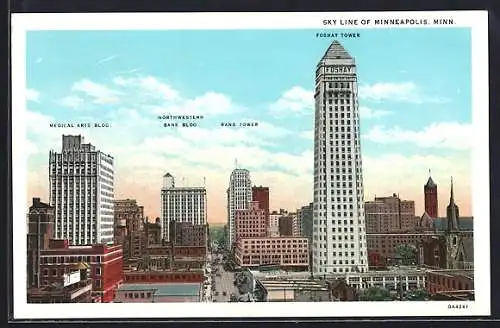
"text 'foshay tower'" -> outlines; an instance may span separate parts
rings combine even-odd
[[[363,191],[362,168],[360,142],[357,85],[357,75],[355,61],[338,41],[333,41],[316,68],[315,103],[314,163],[313,254],[312,270],[316,274],[358,272],[368,271]]]

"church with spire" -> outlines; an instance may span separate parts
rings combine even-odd
[[[460,229],[459,222],[459,208],[455,201],[453,183],[453,179],[451,179],[450,192],[450,200],[446,210],[446,228],[442,233],[433,237],[432,239],[422,243],[419,247],[419,263],[433,267],[438,267],[444,269],[466,269],[473,256],[471,247],[466,247],[471,254],[466,253],[465,241],[469,242]],[[429,176],[429,180],[425,187],[434,188],[438,188]],[[429,216],[426,208],[424,215]],[[427,209],[427,201],[426,206]]]

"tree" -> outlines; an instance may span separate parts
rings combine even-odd
[[[401,244],[396,247],[396,248],[395,252],[397,257],[401,259],[401,260],[404,265],[411,265],[416,263],[417,261],[417,249],[415,245],[411,244]]]
[[[419,289],[409,292],[408,297],[409,300],[416,301],[426,301],[430,299],[430,295],[428,293],[425,289]]]
[[[390,291],[384,288],[376,287],[371,287],[367,289],[360,295],[359,301],[388,301],[392,300],[390,293]]]

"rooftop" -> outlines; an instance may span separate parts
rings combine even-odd
[[[340,43],[339,41],[335,40],[334,40],[325,53],[323,57],[323,58],[336,59],[353,59],[351,56]]]
[[[430,270],[430,273],[446,276],[451,277],[457,276],[461,276],[471,279],[475,278],[474,277],[474,271],[472,270]]]
[[[153,291],[155,296],[198,296],[201,288],[201,284],[197,283],[184,283],[180,284],[176,283],[169,283],[165,284],[125,284],[120,287],[117,291],[129,291],[133,292],[138,291]]]

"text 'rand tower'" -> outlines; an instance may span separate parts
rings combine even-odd
[[[70,245],[104,244],[112,244],[114,237],[114,180],[113,157],[98,150],[91,143],[84,143],[83,136],[63,135],[61,152],[50,151],[49,158],[50,204],[55,209],[55,239],[67,239]]]
[[[357,87],[357,75],[355,61],[338,41],[333,41],[316,68],[315,103],[314,162],[314,196],[312,253],[313,257],[312,270],[314,274],[364,272],[368,271],[364,207],[364,203],[360,141]]]

